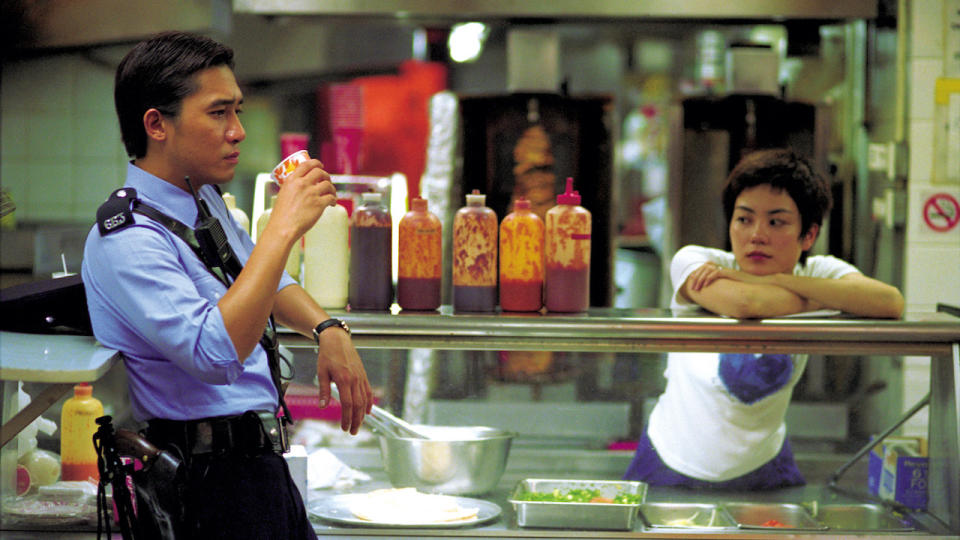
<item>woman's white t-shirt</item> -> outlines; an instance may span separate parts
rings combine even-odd
[[[784,419],[793,388],[801,377],[806,361],[806,355],[792,355],[793,369],[789,382],[775,392],[751,403],[744,403],[727,389],[719,375],[720,355],[716,353],[669,353],[665,376],[668,384],[650,415],[647,431],[650,439],[664,463],[682,474],[699,479],[719,482],[739,477],[763,465],[778,454],[786,435]],[[717,249],[698,246],[686,246],[677,252],[671,263],[671,275],[674,291],[671,306],[675,313],[701,308],[678,297],[679,288],[696,268],[707,262],[730,268],[738,268],[732,253]],[[857,268],[834,256],[809,256],[806,265],[794,267],[794,275],[836,279],[853,272],[860,272]]]

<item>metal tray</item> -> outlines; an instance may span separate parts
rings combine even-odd
[[[831,504],[827,505],[817,505],[811,509],[812,516],[818,521],[832,530],[878,531],[893,532],[912,531],[916,529],[907,518],[899,519],[883,506],[871,504]]]
[[[640,515],[645,527],[649,529],[682,529],[686,530],[697,529],[715,530],[720,529],[737,529],[737,523],[724,508],[716,504],[698,503],[645,503],[639,509]]]
[[[779,530],[826,530],[826,526],[815,520],[803,506],[796,504],[770,503],[731,503],[721,504],[736,522],[738,527],[746,529]],[[763,524],[771,520],[775,520],[782,523],[785,527],[775,527],[767,526]]]
[[[647,483],[632,481],[574,480],[552,479],[527,479],[518,483],[508,500],[513,506],[516,512],[518,526],[526,527],[609,530],[634,530],[640,504],[623,504],[531,501],[516,500],[522,492],[550,492],[556,489],[563,491],[574,489],[597,489],[603,496],[612,498],[618,494],[625,493],[641,495],[641,501],[646,497]]]

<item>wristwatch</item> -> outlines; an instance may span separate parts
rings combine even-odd
[[[325,329],[336,326],[344,330],[349,336],[351,333],[350,329],[345,321],[335,318],[330,318],[318,324],[313,330],[313,335],[317,344],[319,344],[320,335]]]

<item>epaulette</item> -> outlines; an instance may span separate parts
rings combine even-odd
[[[124,187],[116,190],[109,197],[97,210],[97,224],[101,237],[112,233],[134,224],[132,209],[132,204],[137,198],[136,189]]]

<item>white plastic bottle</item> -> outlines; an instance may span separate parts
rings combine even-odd
[[[293,244],[290,251],[285,268],[287,272],[294,280],[301,281],[301,257],[303,249],[303,237]],[[262,237],[263,232],[271,216],[273,207],[277,197],[275,194],[271,199],[270,208],[264,211],[259,217],[256,225],[258,242]]]
[[[304,288],[322,308],[340,309],[345,308],[348,302],[349,284],[349,221],[347,211],[343,206],[337,204],[326,209],[318,221],[305,235],[303,283]]]
[[[250,234],[250,220],[244,211],[237,207],[235,197],[228,192],[224,192],[222,197],[229,211],[233,217],[246,233]]]

